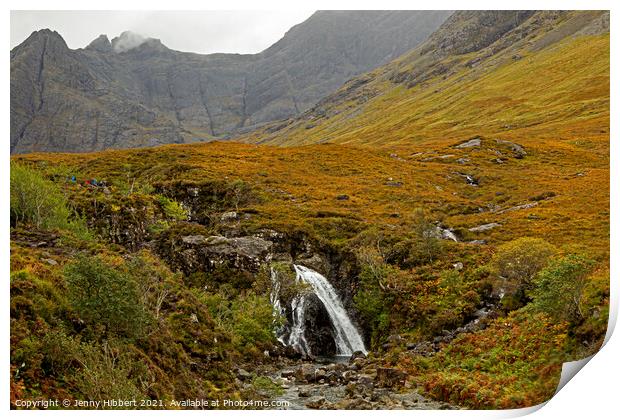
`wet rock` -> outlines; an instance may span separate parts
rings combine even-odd
[[[323,369],[316,369],[314,375],[314,380],[319,382],[326,379],[326,371]]]
[[[375,382],[376,386],[390,388],[399,386],[403,386],[405,382],[406,376],[405,372],[398,369],[392,368],[381,367],[377,368]]]
[[[376,373],[375,375],[369,374],[360,374],[356,382],[357,384],[365,386],[371,386],[374,384],[374,380],[376,376]]]
[[[362,398],[345,398],[337,403],[334,407],[338,409],[355,410],[370,409],[372,408],[372,404],[368,401],[367,401]]]
[[[306,297],[306,307],[305,314],[306,318],[305,327],[305,338],[311,354],[327,356],[335,355],[337,351],[333,334],[333,329],[330,317],[324,305],[321,301],[314,293]]]
[[[355,371],[351,370],[346,370],[348,371],[343,372],[342,377],[343,382],[347,383],[355,381],[357,381],[358,377],[358,375]]]
[[[326,404],[326,400],[324,396],[312,396],[314,397],[310,397],[306,403],[307,408],[316,409],[322,408]]]
[[[366,359],[366,355],[361,351],[357,350],[359,351],[355,351],[351,356],[349,360],[350,363],[354,362],[357,359]]]
[[[309,388],[300,388],[298,392],[298,396],[306,398],[306,397],[310,397],[311,393]]]
[[[314,379],[315,367],[309,364],[303,364],[296,370],[294,375],[295,377],[298,381],[307,382],[312,382]]]

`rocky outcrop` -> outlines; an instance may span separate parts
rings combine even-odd
[[[171,246],[172,252],[167,252],[166,247],[160,247],[160,253],[164,255],[173,269],[179,269],[188,275],[197,272],[209,272],[219,267],[223,267],[257,274],[262,264],[270,263],[273,243],[257,237],[246,237],[228,238],[221,236],[208,236],[196,234],[177,237],[172,244],[168,241],[167,246]]]
[[[252,55],[226,54],[201,55],[170,50],[158,40],[126,32],[111,41],[103,34],[83,49],[71,50],[58,33],[47,30],[37,31],[11,51],[11,152],[52,151],[78,152],[208,140],[237,134],[267,122],[294,116],[308,109],[348,79],[392,60],[424,41],[449,15],[449,11],[321,11],[288,31],[282,39],[261,53]]]

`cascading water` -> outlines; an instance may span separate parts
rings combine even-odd
[[[330,318],[333,329],[335,342],[338,355],[348,356],[357,351],[361,351],[365,354],[367,353],[362,338],[348,316],[346,311],[334,288],[324,276],[308,268],[298,265],[294,265],[297,276],[296,281],[305,283],[310,285],[314,293],[323,304]],[[311,354],[305,335],[305,317],[307,302],[306,296],[302,295],[293,299],[291,303],[291,324],[290,329],[284,327],[276,332],[280,341],[291,346],[303,354]],[[272,270],[272,280],[273,284],[271,302],[278,314],[282,315],[284,311],[278,297],[280,287],[276,274]]]

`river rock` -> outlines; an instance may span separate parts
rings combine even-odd
[[[312,365],[308,364],[302,364],[296,371],[294,377],[299,381],[306,382],[310,382],[314,380],[315,369]]]
[[[368,401],[367,401],[362,398],[347,398],[342,400],[335,404],[334,408],[350,410],[355,410],[372,409],[372,404]]]
[[[343,382],[347,383],[356,381],[358,378],[358,373],[352,370],[348,370],[344,372],[343,372],[342,376]]]
[[[392,368],[381,367],[377,369],[376,373],[375,384],[379,387],[383,387],[390,388],[398,386],[403,386],[406,378],[406,373],[398,369]]]
[[[306,403],[307,408],[316,409],[322,408],[325,404],[326,400],[324,396],[312,396],[314,397],[310,397]]]
[[[350,363],[354,362],[357,359],[366,359],[366,355],[361,351],[357,350],[359,351],[355,351],[351,356],[349,360]]]

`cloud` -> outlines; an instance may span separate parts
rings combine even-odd
[[[128,51],[139,46],[148,40],[149,38],[134,32],[128,31],[124,31],[120,36],[113,39],[112,42],[112,48],[116,53],[120,53]]]

